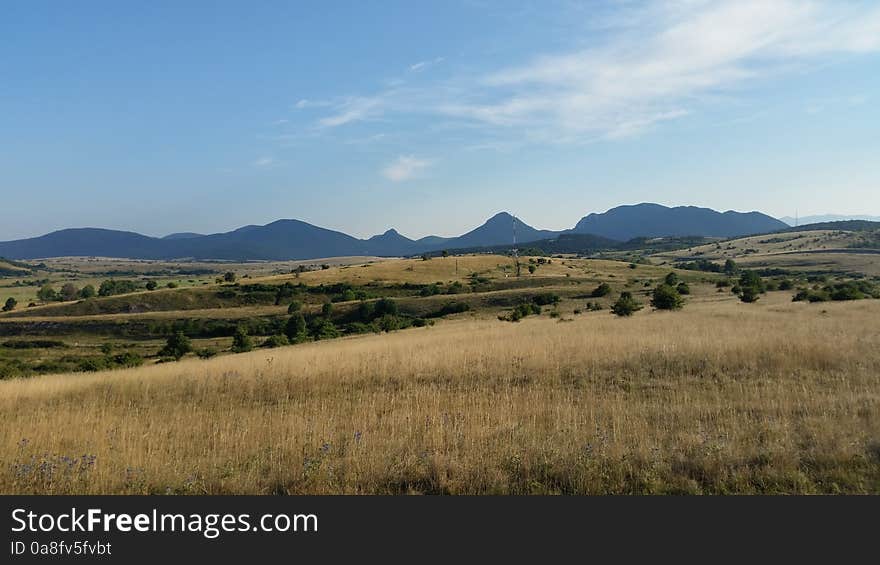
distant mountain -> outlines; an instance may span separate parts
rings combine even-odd
[[[69,256],[95,256],[136,258],[159,257],[162,252],[162,240],[131,232],[94,228],[75,228],[57,231],[38,237],[8,242],[0,242],[0,256],[18,259],[27,259]]]
[[[730,237],[771,232],[789,227],[779,220],[758,212],[748,212],[744,213],[732,211],[721,213],[711,209],[690,206],[670,207],[649,203],[615,207],[604,213],[593,213],[581,219],[571,231],[575,233],[588,233],[618,240],[624,241],[638,237],[669,237],[692,236]]]
[[[401,255],[401,256],[414,254],[420,249],[424,249],[424,246],[400,234],[394,229],[390,229],[380,235],[376,235],[365,241],[365,254],[382,256],[393,255]]]
[[[790,226],[823,223],[841,221],[853,220],[880,221],[880,216],[862,215],[848,215],[826,214],[824,215],[815,215],[796,218],[786,216],[778,219]]]
[[[492,217],[479,227],[461,236],[446,240],[442,245],[450,248],[469,248],[490,246],[505,243],[512,243],[515,229],[517,243],[522,243],[544,239],[555,236],[556,232],[545,230],[538,230],[524,223],[519,219],[506,212],[500,212]]]
[[[192,232],[182,232],[178,233],[173,233],[165,236],[161,239],[167,240],[186,239],[190,239],[198,237],[202,237],[205,235],[201,234]]]
[[[303,259],[364,254],[365,248],[364,241],[340,232],[318,227],[298,220],[286,219],[276,221],[264,226],[246,226],[230,232],[210,235],[194,238],[165,241],[163,257],[190,257],[198,259],[257,260],[270,260]]]
[[[427,236],[418,240],[409,239],[393,229],[367,239],[361,239],[294,219],[279,220],[263,226],[248,225],[229,232],[207,235],[185,232],[154,238],[131,232],[91,228],[68,229],[33,238],[0,243],[0,256],[16,259],[30,259],[65,256],[103,256],[148,259],[285,260],[359,255],[406,256],[443,250],[480,249],[504,249],[512,246],[515,231],[517,245],[524,248],[540,240],[549,249],[595,249],[613,246],[609,241],[625,242],[638,237],[671,237],[694,236],[728,237],[776,231],[789,226],[761,213],[717,212],[706,208],[686,207],[669,208],[655,204],[640,204],[614,208],[604,213],[585,216],[573,229],[560,232],[537,229],[506,212],[500,212],[475,229],[456,237]]]

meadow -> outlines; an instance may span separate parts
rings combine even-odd
[[[4,423],[1,443],[0,490],[5,493],[258,493],[265,494],[346,493],[516,494],[527,493],[879,493],[880,481],[880,300],[821,304],[791,303],[789,294],[777,292],[756,304],[744,304],[727,295],[705,295],[676,313],[642,311],[627,320],[604,312],[556,317],[536,316],[514,324],[472,314],[431,327],[302,344],[278,349],[100,373],[49,376],[0,382],[0,411]]]

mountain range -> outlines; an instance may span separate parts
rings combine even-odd
[[[690,206],[668,207],[656,204],[643,203],[616,207],[603,213],[592,213],[584,217],[571,229],[559,231],[539,230],[505,212],[500,212],[475,229],[456,237],[429,236],[415,240],[405,237],[393,229],[367,239],[362,239],[293,219],[279,220],[263,226],[248,225],[229,232],[206,235],[189,232],[171,234],[160,239],[131,232],[92,228],[65,229],[37,237],[0,243],[0,258],[29,259],[69,256],[95,256],[144,259],[286,260],[362,255],[387,256],[404,256],[449,249],[470,249],[510,244],[515,236],[518,244],[579,234],[623,242],[637,237],[664,237],[687,236],[730,237],[771,232],[787,228],[787,224],[759,212],[723,212]]]

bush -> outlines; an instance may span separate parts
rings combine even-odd
[[[778,289],[782,291],[786,290],[790,290],[794,288],[792,281],[788,279],[781,280],[778,286]]]
[[[555,305],[559,303],[561,299],[558,295],[551,293],[544,293],[536,295],[531,299],[533,303],[539,306]]]
[[[766,287],[761,277],[756,272],[747,270],[742,272],[739,282],[740,296],[740,300],[746,303],[751,303],[755,302],[760,298],[760,294],[766,291]]]
[[[307,330],[307,324],[302,312],[295,312],[286,323],[284,332],[290,342],[295,343],[306,341],[308,339]]]
[[[502,319],[513,322],[517,322],[521,319],[530,315],[540,315],[542,311],[541,306],[530,302],[522,303],[516,306],[510,314],[506,317],[500,317]]]
[[[666,276],[664,280],[665,285],[671,287],[675,287],[679,282],[679,278],[677,274],[673,272],[669,272]]]
[[[237,278],[235,273],[230,271],[231,272],[226,272],[223,276],[223,280],[227,283],[234,283],[236,279]]]
[[[594,289],[591,293],[591,297],[595,298],[607,296],[611,291],[611,287],[606,283],[602,283]]]
[[[470,306],[466,303],[460,302],[448,302],[441,307],[440,310],[434,312],[427,315],[428,318],[442,317],[447,315],[465,312],[470,310]]]
[[[642,304],[635,300],[630,292],[624,291],[615,303],[611,308],[612,313],[622,317],[627,317],[642,309]]]
[[[677,286],[676,288],[677,292],[681,295],[688,295],[691,293],[689,285],[685,282],[680,282]]]
[[[49,285],[45,285],[37,292],[37,298],[41,301],[45,302],[49,302],[58,300],[58,296],[55,290]]]
[[[238,326],[233,336],[232,351],[236,353],[241,353],[251,351],[253,348],[253,341],[243,326]]]
[[[322,306],[322,315],[327,318],[331,317],[333,312],[333,308],[334,308],[332,303],[328,302],[329,303],[324,303]]]
[[[278,334],[269,337],[263,342],[262,347],[271,348],[286,346],[290,344],[290,342],[286,335],[282,334]]]
[[[374,303],[373,312],[373,317],[380,317],[384,315],[398,315],[398,305],[393,299],[387,298],[382,298]]]
[[[6,312],[11,311],[15,309],[17,305],[17,302],[15,298],[11,297],[9,297],[6,301],[2,309],[2,311]]]
[[[661,284],[655,288],[652,294],[651,305],[654,308],[660,310],[674,310],[681,309],[684,302],[682,297],[676,289],[666,284]]]
[[[79,290],[73,283],[67,283],[62,286],[60,293],[60,298],[65,301],[72,301],[77,299],[79,295]]]
[[[432,284],[424,287],[419,291],[420,296],[424,297],[433,296],[439,294],[440,290],[437,284]]]
[[[315,318],[311,326],[311,330],[313,337],[317,340],[328,339],[332,339],[340,336],[341,334],[334,324],[330,320],[323,318]]]
[[[289,304],[288,309],[288,311],[287,309],[288,314],[293,314],[300,311],[302,308],[302,303],[298,301],[294,301]]]
[[[150,291],[156,290],[158,286],[157,282],[153,280],[151,280],[146,283],[145,288]]]
[[[157,353],[163,357],[172,357],[177,360],[181,359],[185,355],[193,350],[190,340],[180,331],[178,331],[167,338],[166,345]]]
[[[97,293],[93,285],[89,284],[90,285],[86,285],[81,289],[79,294],[81,299],[87,299],[95,297]]]
[[[757,287],[752,286],[748,286],[742,288],[740,295],[740,300],[745,303],[753,303],[757,301],[760,296],[760,292]]]
[[[209,359],[215,357],[217,354],[217,350],[210,348],[204,348],[197,351],[197,356],[202,359]]]
[[[98,290],[98,295],[104,297],[135,292],[139,289],[138,285],[135,281],[127,280],[121,280],[109,279],[102,282]]]

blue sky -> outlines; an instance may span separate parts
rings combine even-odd
[[[33,236],[64,227],[107,227],[160,235],[176,231],[215,232],[292,217],[365,237],[392,227],[411,237],[459,234],[500,210],[510,210],[538,228],[565,229],[589,212],[641,201],[763,211],[778,216],[827,213],[880,214],[880,6],[875,2],[813,2],[764,0],[633,2],[515,1],[361,2],[40,2],[4,2],[0,37],[0,240]]]

